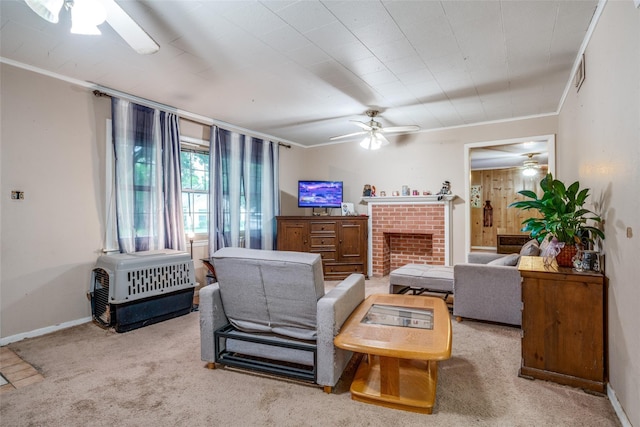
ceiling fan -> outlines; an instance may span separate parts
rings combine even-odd
[[[533,159],[534,154],[535,155],[539,153],[531,153],[527,154],[528,159],[523,162],[523,169],[522,174],[525,176],[534,176],[538,173],[537,169],[539,168],[538,161]]]
[[[419,130],[419,126],[413,125],[389,127],[382,127],[381,123],[373,119],[380,113],[376,110],[367,110],[366,115],[371,119],[367,123],[354,120],[349,120],[363,130],[357,132],[331,137],[328,139],[335,140],[352,137],[360,135],[366,135],[360,144],[364,148],[372,150],[378,149],[383,145],[389,144],[389,142],[383,134],[388,133],[411,132]]]
[[[24,0],[27,5],[42,18],[53,23],[58,23],[59,15],[63,8],[71,13],[71,33],[77,34],[96,35],[102,34],[97,26],[106,21],[138,54],[151,54],[159,51],[159,45],[113,0]]]

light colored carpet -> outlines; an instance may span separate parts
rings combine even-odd
[[[10,348],[44,375],[44,381],[0,395],[0,421],[3,426],[338,426],[407,426],[422,425],[447,426],[618,426],[617,418],[606,397],[590,395],[580,390],[538,380],[531,381],[517,377],[520,360],[520,329],[471,321],[453,322],[453,345],[452,358],[439,364],[439,376],[434,414],[425,415],[390,409],[352,401],[348,392],[349,380],[346,375],[333,394],[325,394],[319,387],[228,369],[207,370],[200,358],[198,312],[121,334],[102,329],[93,324],[85,324],[44,336],[11,344]],[[388,279],[367,280],[367,293],[387,292]]]

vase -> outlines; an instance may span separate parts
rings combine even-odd
[[[556,261],[559,267],[574,267],[573,261],[573,257],[577,254],[578,250],[577,245],[565,244],[560,251],[556,257]]]

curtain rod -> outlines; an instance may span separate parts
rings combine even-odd
[[[252,136],[260,137],[260,139],[276,140],[279,146],[291,149],[293,145],[300,146],[300,145],[290,141],[284,142],[278,141],[279,138],[242,128],[222,121],[218,121],[207,117],[188,112],[169,106],[135,96],[124,93],[111,89],[103,88],[103,90],[93,89],[94,96],[99,97],[110,97],[115,96],[138,103],[145,106],[177,114],[180,118],[209,126],[217,126],[236,131]]]

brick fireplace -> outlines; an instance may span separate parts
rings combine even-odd
[[[386,197],[364,198],[368,203],[370,247],[369,254],[370,275],[377,277],[386,276],[393,270],[409,263],[424,263],[436,265],[450,265],[450,210],[451,202],[455,196],[448,196],[442,200],[438,201],[436,196],[429,196],[421,197]]]

